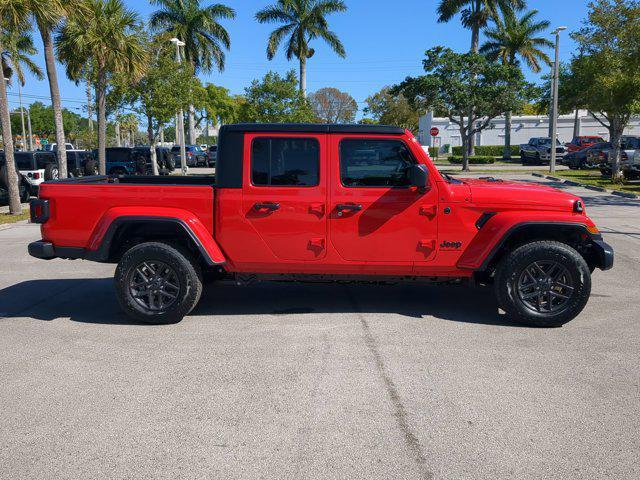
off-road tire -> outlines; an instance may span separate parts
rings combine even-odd
[[[504,258],[498,267],[495,278],[495,290],[498,303],[510,318],[520,324],[537,327],[559,327],[572,320],[583,310],[589,299],[591,288],[591,280],[590,269],[583,257],[573,248],[563,243],[555,241],[536,241],[518,247]],[[566,303],[566,307],[558,312],[538,312],[528,307],[517,292],[518,282],[525,269],[535,262],[544,262],[546,261],[555,262],[565,268],[573,280],[573,291]]]
[[[202,293],[202,274],[200,266],[190,253],[176,245],[160,242],[146,242],[131,248],[123,255],[116,269],[114,277],[117,299],[122,309],[133,319],[150,324],[170,324],[179,322],[192,311],[197,304]],[[175,273],[180,286],[176,301],[163,311],[152,311],[143,307],[132,295],[130,285],[136,270],[143,262],[154,262],[161,262],[170,267]]]
[[[84,169],[83,167],[85,177],[86,176],[93,176],[98,174],[98,165],[96,161],[94,160],[87,160],[84,165]]]
[[[54,163],[50,163],[45,166],[45,168],[44,179],[47,181],[60,179],[59,178],[59,172],[58,165]]]

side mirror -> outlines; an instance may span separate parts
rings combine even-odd
[[[426,166],[421,164],[413,164],[410,168],[408,173],[410,184],[411,186],[416,187],[423,189],[427,187],[428,183],[428,171]]]

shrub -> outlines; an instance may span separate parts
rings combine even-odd
[[[504,146],[500,145],[483,145],[475,147],[475,154],[478,156],[498,156],[502,157],[504,152]],[[511,145],[511,156],[519,156],[519,145]],[[452,148],[453,155],[458,156],[462,155],[462,146],[456,146]]]
[[[469,156],[469,165],[475,165],[492,164],[495,162],[495,158],[492,156]],[[461,165],[464,159],[460,156],[453,156],[449,158],[449,162],[453,164]]]

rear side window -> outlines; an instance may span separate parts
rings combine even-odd
[[[37,169],[42,169],[46,168],[46,165],[52,163],[57,163],[57,155],[53,153],[44,152],[35,154]]]
[[[319,181],[319,142],[313,138],[255,138],[252,144],[251,167],[251,178],[253,185],[260,186],[317,186]]]
[[[14,156],[17,167],[20,170],[34,170],[32,159],[32,154],[15,152]]]
[[[383,140],[347,139],[340,142],[340,164],[341,182],[346,187],[404,187],[410,185],[408,174],[410,166],[415,163],[409,149],[402,141],[394,140]]]

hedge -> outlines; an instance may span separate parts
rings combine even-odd
[[[474,165],[492,164],[495,162],[495,158],[492,156],[469,156],[469,164]],[[462,156],[453,156],[448,159],[450,163],[458,165],[462,164],[463,160]]]
[[[498,156],[502,157],[504,152],[504,146],[500,145],[482,145],[480,146],[475,146],[475,154],[478,156]],[[511,156],[519,156],[520,149],[519,145],[511,145]],[[456,146],[452,148],[452,154],[456,156],[462,156],[462,146]]]

